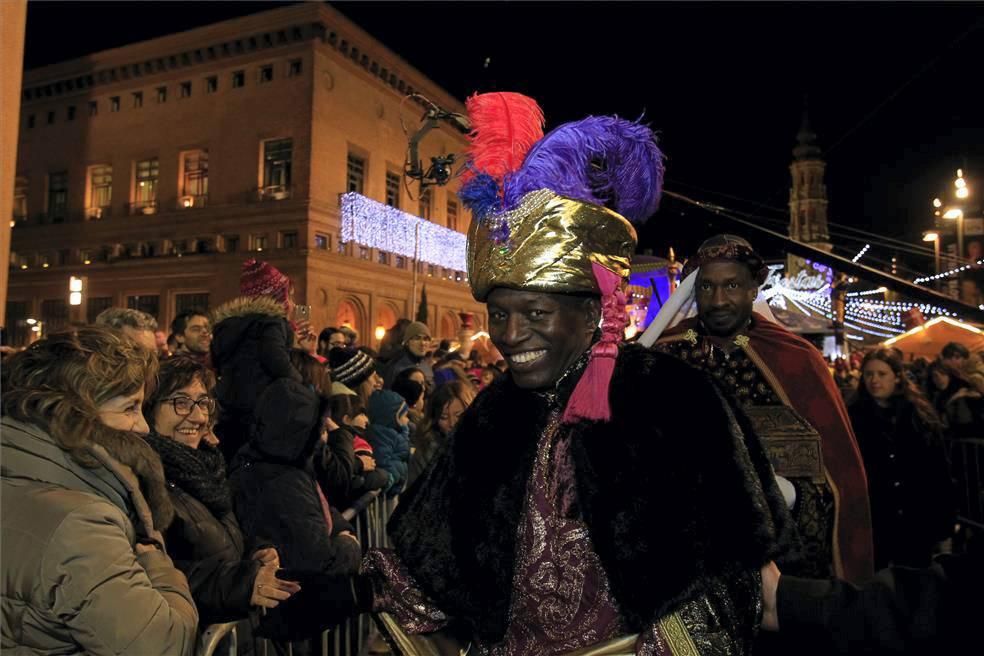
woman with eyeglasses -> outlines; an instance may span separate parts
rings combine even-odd
[[[279,555],[273,546],[245,545],[242,533],[233,511],[231,493],[226,480],[226,464],[219,449],[202,438],[209,433],[215,412],[215,401],[209,394],[215,381],[209,369],[192,359],[178,356],[162,363],[156,391],[144,403],[144,413],[151,429],[146,441],[160,454],[171,499],[175,508],[175,519],[164,536],[176,566],[186,574],[204,625],[245,619],[254,607],[274,608],[300,588],[295,583],[278,579]]]

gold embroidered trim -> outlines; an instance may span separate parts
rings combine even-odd
[[[670,649],[673,656],[700,656],[699,652],[691,638],[689,633],[684,623],[677,612],[660,619],[658,625],[663,632]]]
[[[683,336],[683,340],[684,339],[690,342],[692,346],[696,346],[698,342],[698,336],[697,332],[693,329],[689,329]]]

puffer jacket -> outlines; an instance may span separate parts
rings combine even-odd
[[[101,464],[91,469],[78,464],[41,429],[6,417],[2,418],[0,489],[0,547],[2,551],[2,620],[0,624],[0,651],[21,654],[87,654],[91,656],[129,654],[172,656],[194,652],[198,615],[185,577],[162,549],[137,555],[135,545],[138,540],[162,543],[135,475],[100,446],[91,444],[86,450]]]
[[[220,441],[220,447],[229,462],[249,436],[252,424],[252,412],[261,393],[274,381],[283,378],[301,382],[301,375],[291,364],[289,354],[293,339],[293,332],[287,319],[285,307],[273,298],[265,297],[241,297],[223,304],[212,313],[213,337],[210,349],[212,364],[219,378],[214,393],[220,407],[219,420],[214,430]]]
[[[390,390],[381,390],[373,393],[370,398],[368,411],[369,423],[366,439],[372,445],[377,466],[390,474],[391,478],[387,493],[391,495],[399,495],[408,479],[408,465],[411,453],[408,427],[401,427],[397,421],[397,414],[406,404],[402,397]]]
[[[221,454],[203,443],[198,450],[159,435],[149,435],[147,441],[161,456],[169,492],[175,511],[175,518],[165,534],[169,554],[178,568],[186,575],[201,617],[201,625],[239,620],[247,617],[250,611],[253,584],[261,565],[260,561],[248,559],[241,530],[232,508],[231,495],[227,490],[226,471]]]
[[[266,539],[277,545],[282,567],[300,580],[302,591],[264,616],[259,634],[276,639],[299,639],[317,636],[332,621],[327,606],[336,592],[350,602],[352,594],[350,576],[358,571],[362,550],[358,542],[338,533],[354,530],[336,509],[330,508],[318,485],[311,460],[320,439],[322,421],[318,396],[301,383],[282,379],[270,385],[260,398],[256,410],[256,429],[249,443],[241,449],[230,467],[230,474],[235,510],[247,540]]]

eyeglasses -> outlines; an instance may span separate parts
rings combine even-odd
[[[175,414],[182,416],[189,416],[193,411],[195,405],[206,415],[211,415],[215,408],[215,400],[209,397],[204,397],[200,398],[196,401],[186,396],[178,396],[162,400],[162,403],[170,403],[174,410]]]

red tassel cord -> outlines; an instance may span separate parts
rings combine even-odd
[[[603,315],[600,340],[592,347],[588,364],[566,406],[562,421],[568,425],[582,420],[609,421],[611,417],[609,389],[618,353],[618,347],[624,336],[624,329],[628,322],[626,311],[626,297],[621,288],[621,277],[593,261],[592,266],[594,276],[602,293],[602,309]]]

